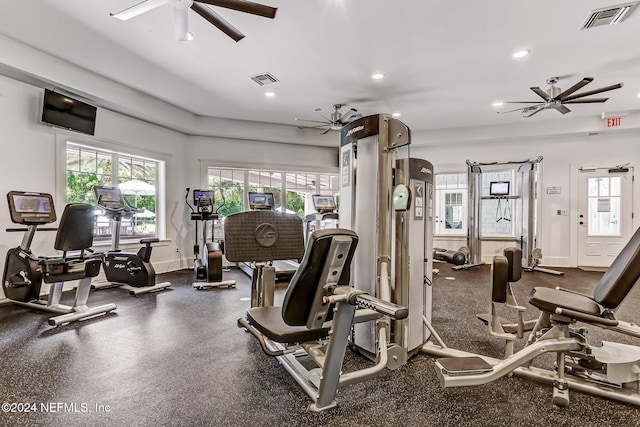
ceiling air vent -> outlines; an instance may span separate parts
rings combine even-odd
[[[591,11],[590,13],[581,26],[580,30],[588,29],[593,27],[617,24],[623,21],[637,5],[638,1],[602,8]]]
[[[276,77],[269,73],[265,73],[257,75],[251,77],[251,81],[252,80],[256,83],[261,86],[263,86],[279,82],[279,81]]]

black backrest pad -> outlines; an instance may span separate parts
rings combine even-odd
[[[640,276],[640,228],[638,228],[632,237],[615,259],[599,281],[594,291],[594,300],[609,309],[615,309],[622,301],[634,285]]]
[[[353,242],[347,255],[342,273],[337,281],[337,285],[349,285],[350,275],[350,265],[358,240],[357,234],[351,230],[341,229],[317,230],[310,236],[304,256],[298,269],[291,280],[286,292],[282,308],[282,315],[284,322],[291,326],[299,326],[306,325],[307,317],[311,310],[318,286],[325,286],[320,281],[332,240],[334,236],[349,236]]]
[[[91,247],[93,242],[94,214],[94,208],[92,205],[83,203],[73,203],[65,206],[57,232],[54,247],[57,250],[68,251],[83,250]]]
[[[303,221],[297,215],[265,210],[241,212],[225,217],[224,226],[225,256],[229,262],[261,262],[266,261],[300,259],[304,253]]]
[[[520,280],[522,273],[522,250],[518,248],[513,247],[505,248],[503,252],[508,261],[508,282],[514,282]]]
[[[493,258],[492,275],[492,302],[505,303],[507,299],[507,288],[509,280],[508,278],[509,262],[505,256],[496,256]]]

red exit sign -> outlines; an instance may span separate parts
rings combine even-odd
[[[621,117],[612,117],[606,119],[606,127],[610,128],[613,127],[617,127],[621,126]]]

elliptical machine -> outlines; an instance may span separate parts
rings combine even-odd
[[[130,206],[123,197],[119,188],[111,187],[95,186],[94,191],[98,207],[102,209],[105,216],[111,221],[112,235],[112,242],[111,249],[105,253],[103,268],[108,284],[94,286],[98,289],[116,286],[121,286],[128,290],[130,295],[135,296],[150,292],[154,292],[166,289],[172,286],[170,282],[156,283],[156,272],[150,261],[152,250],[151,244],[159,242],[159,238],[144,238],[139,241],[143,246],[136,253],[120,251],[119,246],[121,223],[123,218],[131,218],[136,211],[134,207]]]
[[[194,268],[196,276],[196,282],[193,283],[193,287],[200,290],[216,287],[235,287],[236,283],[235,280],[223,280],[222,255],[222,246],[216,242],[208,242],[207,222],[212,221],[212,241],[214,232],[214,221],[218,219],[218,211],[225,204],[223,195],[223,204],[214,212],[213,208],[214,202],[213,192],[209,190],[193,190],[193,206],[188,202],[190,188],[186,188],[187,192],[185,196],[185,202],[191,210],[191,220],[195,221]],[[198,242],[198,223],[202,222],[202,258],[198,258],[200,248]]]
[[[93,241],[93,207],[88,204],[78,203],[66,205],[58,228],[54,248],[63,252],[62,256],[46,257],[37,257],[31,251],[30,247],[38,226],[55,222],[56,216],[52,196],[46,193],[24,192],[11,191],[7,195],[12,222],[28,226],[19,247],[11,249],[7,252],[2,283],[3,293],[11,303],[38,310],[59,314],[49,319],[49,325],[55,326],[110,312],[116,309],[116,304],[110,303],[95,307],[87,307],[87,301],[91,287],[91,279],[98,275],[103,254],[86,254]],[[73,306],[63,305],[61,301],[64,282],[78,280]],[[40,299],[42,281],[51,284],[47,300]],[[79,255],[69,255],[67,251],[80,251]],[[7,229],[7,231],[22,231],[25,229]]]

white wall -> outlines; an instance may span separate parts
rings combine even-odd
[[[435,172],[467,172],[465,160],[480,162],[505,161],[519,161],[543,155],[542,170],[541,221],[540,240],[543,255],[542,264],[553,266],[577,266],[577,260],[577,213],[574,208],[576,203],[576,188],[572,188],[572,174],[577,174],[577,167],[589,165],[607,167],[628,163],[637,168],[640,164],[640,130],[631,130],[627,132],[604,132],[591,136],[587,133],[558,136],[540,136],[535,138],[523,137],[504,138],[492,141],[489,137],[483,140],[466,143],[462,142],[452,142],[442,145],[429,134],[414,134],[411,155],[431,161],[434,165]],[[483,242],[483,260],[489,262],[493,256],[501,252],[506,244]],[[640,186],[635,185],[634,190],[634,230],[640,223],[638,214],[640,211]],[[456,250],[463,242],[456,240],[440,239],[436,244]],[[561,195],[546,195],[546,187],[561,187]],[[557,216],[558,209],[570,211],[569,216]]]

